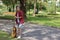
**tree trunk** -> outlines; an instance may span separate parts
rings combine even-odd
[[[9,6],[9,12],[11,12],[11,8]]]
[[[52,0],[52,1],[54,5],[54,7],[53,5],[54,9],[53,13],[56,14],[56,0]]]
[[[14,11],[14,3],[13,5],[13,13]]]
[[[42,12],[42,2],[44,1],[40,0],[40,9]]]
[[[30,6],[31,2],[30,0],[29,9],[29,16],[30,14],[30,10],[31,4]]]
[[[56,0],[55,1],[55,15],[56,13]]]
[[[7,4],[7,11],[9,11],[8,6]]]
[[[49,14],[50,13],[48,8],[49,8],[48,0],[47,1],[47,13]]]
[[[34,0],[34,11],[33,16],[35,16],[36,6],[36,1],[38,0]]]
[[[26,15],[26,5],[25,4],[26,0],[19,0],[20,2],[20,9],[23,10],[25,19],[27,18]]]

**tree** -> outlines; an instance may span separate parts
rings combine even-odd
[[[2,1],[7,7],[8,10],[9,7],[7,6],[12,5],[11,4],[10,0],[2,0]]]
[[[2,1],[7,7],[8,10],[9,7],[7,6],[11,6],[12,4],[13,10],[14,13],[14,5],[16,4],[17,0],[2,0]]]
[[[13,8],[13,12],[14,12],[14,8],[16,3],[17,3],[17,0],[11,0],[12,2],[11,3]]]
[[[55,8],[55,12],[54,12],[56,15],[56,0],[54,0]]]
[[[48,9],[47,7],[48,13],[51,13],[54,14],[52,13],[56,14],[56,0],[50,0],[50,2],[48,2]]]
[[[36,6],[37,0],[34,0],[34,11],[33,16],[35,16]]]
[[[20,9],[23,10],[24,14],[25,19],[26,17],[26,4],[25,6],[26,0],[19,0],[20,2]]]

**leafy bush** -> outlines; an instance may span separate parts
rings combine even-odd
[[[1,15],[5,12],[7,11],[6,6],[2,5],[0,5],[0,15]]]
[[[2,9],[0,9],[0,15],[2,15]]]
[[[47,6],[47,3],[45,2],[41,2],[40,5],[40,10],[42,6],[42,10],[46,10]]]
[[[49,4],[48,3],[47,11],[50,13],[55,14],[56,10],[55,8],[56,8],[55,4],[53,3]]]
[[[59,12],[60,12],[60,8],[59,6],[56,10]]]

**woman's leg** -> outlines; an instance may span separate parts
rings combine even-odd
[[[22,25],[23,24],[19,24],[18,31],[18,38],[21,38],[22,34],[22,27],[21,29]]]
[[[22,29],[20,28],[18,28],[18,36],[21,36],[22,32]]]

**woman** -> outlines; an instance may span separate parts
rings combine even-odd
[[[15,14],[16,19],[16,23],[18,27],[18,37],[16,38],[21,38],[22,30],[24,22],[24,13],[20,8],[18,5],[16,8],[16,16]]]

